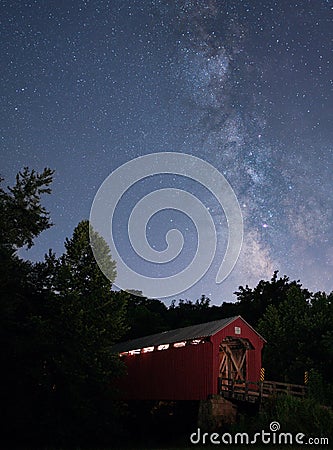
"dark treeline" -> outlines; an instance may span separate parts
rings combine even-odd
[[[65,241],[65,253],[58,259],[50,250],[43,262],[34,264],[18,257],[17,250],[25,246],[31,247],[35,237],[51,226],[49,215],[41,203],[41,195],[50,193],[52,170],[46,169],[40,174],[27,169],[18,174],[14,188],[0,189],[0,348],[0,367],[1,440],[7,443],[0,448],[7,448],[15,444],[34,447],[50,443],[61,446],[75,444],[103,442],[115,437],[119,429],[118,417],[119,411],[112,380],[124,371],[118,357],[110,352],[110,347],[121,338],[128,328],[126,321],[127,294],[123,292],[111,292],[112,284],[101,272],[95,262],[89,240],[89,225],[87,221],[81,222],[74,231],[72,238]],[[92,244],[104,255],[105,267],[111,277],[115,275],[115,264],[110,257],[109,250],[104,240],[92,232]]]
[[[117,401],[116,379],[125,372],[117,355],[113,355],[110,349],[115,342],[207,321],[241,315],[266,338],[267,342],[264,352],[264,364],[267,379],[303,383],[304,371],[310,372],[310,390],[318,402],[332,407],[333,353],[333,295],[320,292],[314,294],[303,288],[299,281],[291,281],[275,272],[270,281],[260,281],[256,288],[238,287],[235,303],[222,302],[220,306],[212,305],[205,295],[195,301],[177,299],[168,308],[162,301],[143,297],[137,294],[111,291],[112,283],[100,271],[93,256],[91,245],[104,255],[104,266],[112,280],[116,275],[116,268],[105,241],[89,227],[88,221],[81,221],[73,232],[73,236],[65,241],[65,253],[59,257],[49,251],[43,262],[35,263],[23,260],[17,255],[21,247],[31,247],[36,237],[52,225],[47,210],[42,206],[41,196],[51,193],[52,171],[46,168],[41,174],[27,169],[17,175],[15,186],[0,190],[0,325],[1,439],[6,442],[5,448],[17,445],[36,447],[46,445],[115,445],[118,449],[126,430],[126,406]]]

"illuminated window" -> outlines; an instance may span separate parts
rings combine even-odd
[[[150,346],[152,347],[147,347],[142,349],[142,353],[146,353],[151,352],[154,350],[154,346]]]
[[[140,354],[141,349],[134,349],[136,350],[131,350],[127,353],[129,353],[129,355],[133,355]]]
[[[164,350],[169,348],[169,344],[162,344],[158,346],[157,349],[158,350]]]
[[[186,341],[181,341],[183,342],[178,342],[173,344],[175,348],[177,348],[182,347],[186,345]]]
[[[241,328],[240,327],[236,327],[235,325],[235,334],[240,335],[241,333]]]

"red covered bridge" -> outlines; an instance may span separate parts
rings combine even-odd
[[[256,382],[260,380],[261,354],[265,340],[240,316],[229,318],[173,330],[152,335],[117,344],[113,347],[113,351],[120,354],[127,367],[127,373],[121,381],[121,386],[127,400],[205,400],[208,396],[220,393],[219,388],[226,378],[236,381],[247,380]]]

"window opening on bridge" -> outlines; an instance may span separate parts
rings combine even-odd
[[[142,353],[146,353],[154,351],[154,346],[149,346],[151,347],[146,347],[142,349]]]
[[[165,350],[169,348],[169,344],[162,344],[158,346],[157,349],[158,350]]]
[[[136,349],[135,350],[131,350],[127,353],[130,355],[133,355],[140,354],[141,349]]]
[[[176,348],[184,347],[186,345],[186,341],[180,341],[182,342],[177,342],[172,345]]]

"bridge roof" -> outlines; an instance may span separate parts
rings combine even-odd
[[[172,344],[178,342],[208,337],[212,336],[239,317],[238,315],[233,317],[227,318],[195,325],[176,329],[163,332],[115,344],[112,348],[113,352],[117,353],[165,344]]]

